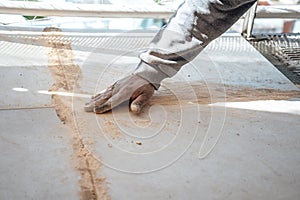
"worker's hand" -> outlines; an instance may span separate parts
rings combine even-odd
[[[143,106],[147,103],[152,96],[154,92],[154,87],[146,80],[136,75],[130,75],[116,82],[105,90],[94,96],[90,102],[86,103],[85,107],[85,111],[90,112],[94,112],[98,114],[106,112],[117,106],[123,102],[129,100],[130,110],[134,113],[139,114]]]

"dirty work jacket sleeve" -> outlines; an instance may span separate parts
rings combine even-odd
[[[180,69],[184,65],[196,57],[200,53],[202,49],[232,26],[257,0],[186,0],[178,9],[174,15],[169,21],[166,26],[161,29],[153,39],[146,51],[141,53],[140,56],[141,61],[138,65],[134,73],[135,74],[147,80],[154,85],[155,88],[158,89],[162,80],[168,77],[174,76]]]

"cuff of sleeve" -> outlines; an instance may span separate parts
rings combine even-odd
[[[157,90],[159,89],[161,81],[166,78],[168,78],[168,75],[167,75],[158,69],[157,69],[142,61],[141,61],[137,67],[133,74],[134,74],[141,77],[146,80],[150,82],[155,88]]]

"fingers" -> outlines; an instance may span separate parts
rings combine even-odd
[[[104,91],[91,98],[93,99],[85,105],[85,111],[90,112],[94,112],[98,114],[107,112],[117,106],[123,102],[130,100],[132,102],[130,107],[132,112],[136,113],[140,113],[142,108],[150,99],[154,92],[154,87],[146,80],[138,76],[134,75],[130,75],[116,82],[111,86]]]
[[[90,102],[86,103],[84,108],[86,112],[94,112],[94,109],[99,106],[103,104],[110,98],[111,98],[111,97],[113,93],[112,89],[109,88],[103,92],[98,94],[94,97],[92,97],[92,100]]]
[[[113,96],[104,103],[103,102],[100,106],[100,104],[96,106],[95,105],[94,112],[97,114],[101,114],[109,111],[120,104],[128,99],[126,96],[121,95],[118,93],[119,94],[114,94]]]
[[[98,97],[97,104],[94,108],[93,111],[97,114],[101,114],[109,111],[122,103],[130,98],[129,94],[125,91],[121,90],[116,94],[110,95],[110,98],[104,102],[98,103],[102,100],[101,97]],[[152,96],[154,92],[154,89],[152,85],[148,84],[141,87],[136,90],[132,96],[134,99],[131,104],[130,108],[132,112],[136,114],[140,113],[143,107],[149,100]]]
[[[130,106],[130,109],[133,113],[138,114],[139,114],[144,106],[148,103],[154,92],[154,89],[152,85],[145,85],[147,86],[143,86],[142,89],[143,92],[135,98],[132,102]]]
[[[112,93],[113,91],[116,87],[118,83],[119,82],[116,82],[104,90],[100,92],[94,96],[92,96],[93,101],[94,99],[98,99],[102,97],[101,96],[105,95],[105,96]]]
[[[110,101],[106,102],[104,104],[94,108],[94,112],[97,114],[101,114],[109,111],[112,109],[112,105]]]

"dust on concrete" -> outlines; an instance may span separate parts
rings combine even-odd
[[[81,178],[79,181],[79,185],[81,189],[81,199],[85,200],[110,199],[107,188],[105,177],[98,176],[97,171],[101,168],[101,164],[86,147],[80,135],[80,132],[74,119],[74,113],[72,109],[72,97],[53,94],[52,97],[52,103],[60,120],[71,129],[73,148],[73,161],[75,168],[80,174]],[[40,39],[47,43],[48,55],[48,65],[55,82],[49,90],[53,92],[72,92],[76,85],[81,73],[80,67],[74,63],[74,54],[73,54],[70,42],[65,40],[62,34],[56,34],[62,31],[57,28],[45,28],[43,32],[51,32],[55,33],[54,35],[48,34],[44,34]]]
[[[266,100],[287,100],[291,98],[298,97],[300,97],[300,91],[296,90],[286,90],[268,89],[264,89],[244,88],[238,88],[228,87],[228,89],[226,89],[226,101],[232,102],[239,101],[245,101]]]
[[[113,139],[117,139],[122,137],[122,134],[120,130],[116,124],[112,121],[108,120],[106,120],[103,125],[102,128],[104,129],[103,132],[106,133],[110,133],[109,136],[110,137]]]
[[[300,98],[300,90],[289,90],[267,89],[244,87],[239,87],[230,85],[212,84],[207,84],[200,82],[191,82],[188,86],[190,89],[187,91],[186,83],[175,82],[169,83],[168,82],[164,83],[159,91],[157,91],[150,101],[150,105],[174,105],[191,103],[202,104],[210,104],[220,102],[243,102],[247,101],[270,100],[287,100],[291,98]]]
[[[241,88],[223,85],[207,85],[199,82],[195,82],[190,84],[193,94],[197,98],[191,99],[186,89],[185,84],[177,83],[166,84],[151,98],[150,105],[156,104],[165,105],[176,105],[180,103],[188,103],[209,104],[222,101],[242,101],[265,100],[285,100],[300,95],[299,91],[284,91],[269,89]],[[86,147],[79,133],[78,127],[74,119],[74,113],[72,109],[72,97],[53,95],[52,100],[58,116],[62,122],[69,126],[72,131],[73,141],[74,160],[75,166],[81,176],[79,183],[81,190],[81,199],[110,199],[106,182],[105,177],[99,177],[97,173],[101,167],[100,163]],[[48,48],[48,57],[49,69],[56,83],[48,90],[54,91],[67,92],[72,92],[80,75],[80,68],[74,62],[74,56],[72,51],[70,42],[65,40],[62,35],[56,33],[61,31],[59,29],[47,28],[45,32],[56,32],[55,37],[44,34],[41,39],[45,40]],[[115,134],[113,137],[119,137],[121,133],[114,123],[108,121],[104,123],[105,130],[103,131]],[[145,126],[150,122],[146,121]],[[137,144],[142,145],[139,141]]]

